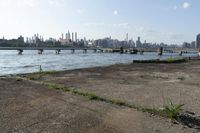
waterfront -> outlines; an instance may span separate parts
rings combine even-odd
[[[21,75],[21,80],[19,76],[5,77],[0,77],[0,107],[0,124],[0,131],[7,132],[71,132],[75,133],[80,132],[92,132],[122,133],[126,132],[143,133],[167,132],[174,133],[198,133],[200,130],[200,122],[199,113],[200,115],[199,80],[200,68],[199,58],[182,63],[162,64],[155,63],[133,64],[128,64],[114,65],[106,67],[98,67],[50,73],[44,73]],[[174,104],[184,104],[180,119],[174,123],[167,118],[138,111],[125,105],[141,106],[147,108],[161,108],[170,103],[170,101]],[[102,100],[98,100],[98,98],[109,99],[114,102],[107,102]],[[87,95],[96,96],[92,98]],[[130,104],[121,104],[125,102]]]
[[[39,67],[41,64],[43,71],[57,70],[70,70],[74,69],[85,68],[101,66],[107,66],[115,64],[127,63],[131,63],[134,60],[159,59],[157,58],[164,59],[172,57],[178,57],[178,53],[166,53],[165,52],[163,56],[158,56],[157,53],[145,53],[142,55],[139,54],[135,55],[128,54],[110,53],[93,53],[93,51],[88,51],[87,53],[83,53],[83,51],[77,51],[73,54],[69,51],[61,51],[61,53],[57,55],[56,56],[55,51],[44,51],[43,55],[38,55],[37,51],[24,51],[22,55],[17,55],[17,51],[11,51],[1,51],[0,56],[0,76],[4,75],[15,74],[26,73],[37,72],[39,71]],[[182,56],[187,57],[192,56],[196,56],[197,54],[193,53],[195,54],[185,54]]]

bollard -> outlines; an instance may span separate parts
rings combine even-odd
[[[158,55],[162,56],[163,54],[163,47],[159,47],[161,48],[158,48]]]
[[[23,49],[17,49],[18,53],[18,55],[22,55],[23,51]]]
[[[40,64],[39,68],[39,72],[42,72],[42,66]]]
[[[60,51],[62,50],[58,49],[56,50],[56,54],[60,54]]]
[[[38,49],[38,54],[42,54],[44,50],[42,49]]]
[[[97,51],[97,49],[94,49],[94,53],[98,52]]]
[[[71,49],[71,53],[75,53],[75,49]]]
[[[140,51],[141,56],[144,52],[143,50],[140,50]]]
[[[87,53],[87,49],[85,49],[84,48],[83,53]]]
[[[124,51],[123,47],[120,47],[120,53],[123,54],[124,52]]]
[[[179,56],[182,56],[183,52],[184,51],[180,51],[179,54]]]

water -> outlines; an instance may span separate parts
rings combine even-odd
[[[174,57],[178,56],[177,53],[166,53],[162,56],[158,56],[157,53],[145,53],[142,55],[121,54],[117,53],[113,54],[114,53],[93,53],[92,51],[88,51],[88,53],[83,53],[83,51],[77,51],[73,54],[69,51],[61,51],[61,54],[57,55],[56,56],[55,51],[44,51],[43,55],[39,55],[38,56],[37,51],[25,51],[24,50],[23,55],[17,55],[17,51],[0,51],[0,76],[4,75],[15,74],[25,73],[38,72],[39,70],[39,66],[41,65],[43,70],[45,71],[56,70],[69,70],[81,68],[86,68],[100,66],[105,66],[122,63],[129,63],[135,60],[157,59],[165,59],[170,57]],[[182,56],[196,56],[198,55],[194,53],[192,54],[185,54]]]

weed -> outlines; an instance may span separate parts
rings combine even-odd
[[[50,89],[62,90],[66,90],[64,86],[62,85],[50,83],[47,84]]]
[[[177,79],[181,80],[181,81],[185,80],[185,77],[178,77]]]
[[[157,115],[165,117],[171,119],[178,119],[178,118],[180,115],[182,111],[182,107],[184,106],[183,104],[173,105],[175,104],[171,103],[170,104],[165,106],[165,107],[161,109],[157,108],[142,108],[138,110],[145,112],[146,112]]]
[[[35,73],[33,74],[28,75],[27,79],[28,78],[30,80],[40,80],[42,78],[43,74],[37,73],[38,74]]]
[[[19,81],[17,82],[22,81],[22,78],[18,77],[16,77],[16,81]]]
[[[170,103],[170,104],[165,106],[163,110],[164,115],[167,115],[165,116],[171,119],[177,119],[182,111],[183,109],[181,108],[185,105],[183,104],[178,104],[176,105],[171,102]]]

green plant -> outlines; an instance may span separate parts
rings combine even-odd
[[[185,77],[178,77],[178,79],[182,81],[185,80]]]
[[[42,66],[40,64],[39,68],[39,72],[40,72],[44,71],[42,70]]]
[[[28,75],[28,79],[31,80],[37,80],[41,79],[43,75],[38,73],[39,74],[32,74]]]
[[[170,103],[170,104],[165,106],[163,110],[164,115],[167,115],[165,116],[171,119],[177,119],[180,114],[181,113],[183,109],[181,108],[185,105],[183,104],[178,104],[176,105],[171,102]]]
[[[16,81],[20,82],[18,81],[22,81],[22,79],[18,77],[17,76]]]
[[[151,113],[152,114],[161,116],[172,119],[178,119],[178,118],[181,113],[183,109],[181,108],[185,105],[183,104],[178,104],[176,105],[171,102],[170,103],[170,104],[163,107],[165,108],[139,108],[138,110],[145,112]]]

